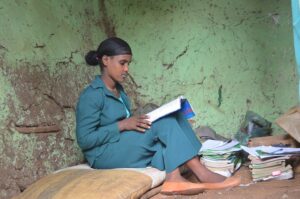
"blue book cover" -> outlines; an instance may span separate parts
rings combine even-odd
[[[149,121],[153,122],[158,119],[176,111],[181,111],[187,120],[195,116],[195,114],[191,105],[187,99],[183,96],[180,96],[175,99],[167,103],[152,111],[147,114],[149,117]]]

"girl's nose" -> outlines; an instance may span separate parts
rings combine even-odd
[[[125,72],[128,72],[129,66],[128,68],[128,64],[125,64],[124,69]]]

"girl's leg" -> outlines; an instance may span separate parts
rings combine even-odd
[[[157,137],[157,138],[163,147],[162,151],[163,157],[163,161],[165,165],[165,169],[167,173],[171,173],[171,172],[187,162],[197,155],[200,149],[201,145],[190,125],[187,120],[183,117],[181,113],[174,113],[158,120],[153,123],[149,133],[153,137]]]
[[[188,182],[188,180],[187,180],[183,177],[181,175],[179,168],[176,168],[176,169],[169,173],[167,173],[165,181],[172,182]]]
[[[199,181],[204,182],[221,182],[225,180],[227,178],[223,176],[215,173],[206,168],[200,161],[198,156],[197,156],[186,162],[186,166],[191,169],[194,174],[196,175],[199,180]]]

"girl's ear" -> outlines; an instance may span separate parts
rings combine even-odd
[[[104,55],[102,58],[102,62],[104,66],[107,66],[109,58],[108,56]]]

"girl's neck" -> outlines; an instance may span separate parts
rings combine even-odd
[[[106,87],[110,90],[116,90],[116,82],[112,79],[110,78],[106,75],[102,75],[101,78],[104,83],[105,83]]]
[[[111,93],[118,98],[120,97],[120,95],[119,91],[118,91],[116,86],[117,84],[114,80],[105,75],[102,75],[101,78],[104,83],[106,87]]]

